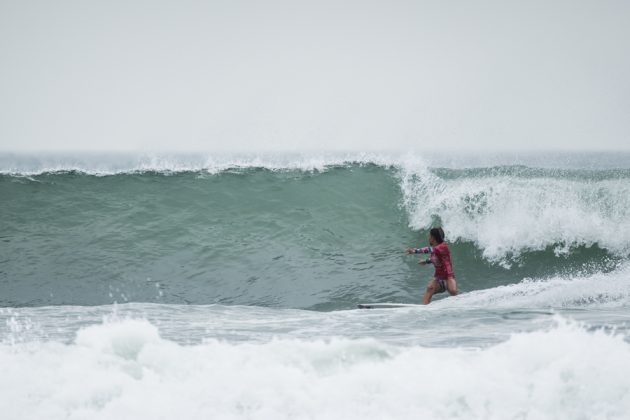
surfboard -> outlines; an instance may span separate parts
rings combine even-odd
[[[415,304],[393,303],[365,303],[363,304],[359,304],[357,305],[359,309],[389,309],[396,308],[417,307],[421,307],[425,305]]]

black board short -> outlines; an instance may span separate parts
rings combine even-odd
[[[447,290],[446,286],[447,282],[446,279],[442,278],[435,278],[435,282],[437,283],[437,287],[435,291],[435,293],[442,293],[446,291]]]

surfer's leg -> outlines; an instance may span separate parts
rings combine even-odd
[[[457,284],[455,279],[451,278],[446,280],[446,288],[448,292],[451,296],[454,296],[458,294]]]
[[[433,295],[434,294],[439,290],[439,286],[436,279],[432,278],[428,284],[423,298],[423,304],[427,305],[428,304],[429,304]]]

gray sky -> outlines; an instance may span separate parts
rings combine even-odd
[[[281,150],[478,149],[630,149],[630,1],[420,1],[244,0],[178,1],[0,0],[0,150]]]

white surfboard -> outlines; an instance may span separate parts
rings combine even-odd
[[[385,309],[398,308],[417,307],[421,307],[425,305],[415,304],[392,303],[365,303],[363,304],[359,304],[357,305],[359,309]]]

